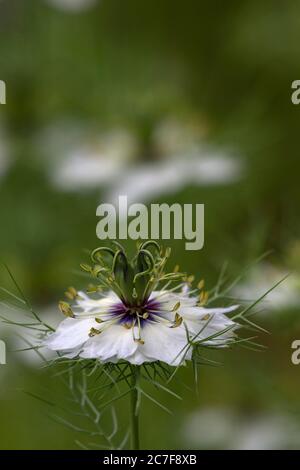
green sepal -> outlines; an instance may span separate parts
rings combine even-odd
[[[123,251],[119,250],[115,254],[113,262],[112,270],[114,277],[114,279],[120,290],[122,296],[122,300],[126,303],[129,303],[133,301],[133,283],[134,273],[132,268],[128,262],[126,255]]]

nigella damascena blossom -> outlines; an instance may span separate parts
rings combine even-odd
[[[64,301],[60,303],[61,310],[68,316],[45,341],[46,347],[60,352],[64,356],[97,359],[103,362],[117,362],[121,359],[137,365],[147,362],[161,361],[176,366],[192,358],[194,345],[217,347],[223,347],[233,342],[238,324],[228,318],[226,314],[236,309],[237,305],[224,308],[207,308],[201,305],[206,296],[202,289],[203,283],[196,290],[189,287],[190,279],[178,272],[164,274],[164,268],[168,255],[163,255],[156,243],[148,241],[142,245],[133,260],[129,262],[126,253],[121,249],[114,250],[103,248],[93,251],[92,258],[95,263],[94,267],[83,265],[84,270],[91,272],[101,283],[101,287],[95,286],[94,297],[83,292],[77,292],[71,288],[67,293],[69,298],[73,297],[75,301],[73,307]],[[110,258],[110,263],[104,262],[104,254]]]

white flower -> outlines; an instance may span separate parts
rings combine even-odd
[[[287,276],[287,271],[282,267],[275,266],[266,262],[254,267],[250,271],[244,283],[239,284],[233,291],[233,295],[238,298],[243,298],[250,301],[254,300],[257,296],[261,296],[268,291],[276,284]],[[300,302],[300,285],[298,276],[294,274],[287,277],[288,278],[274,289],[269,292],[261,302],[261,306],[264,308],[264,312],[277,311],[279,313],[288,309],[294,309],[299,308]]]
[[[108,131],[100,130],[92,124],[88,127],[78,122],[66,119],[58,122],[45,128],[36,138],[36,145],[38,154],[43,156],[43,163],[48,174],[51,184],[59,190],[68,191],[74,191],[91,190],[108,185],[115,181],[119,174],[125,171],[126,166],[135,159],[137,152],[137,143],[134,135],[125,129],[115,128]]]
[[[43,342],[48,348],[60,352],[60,356],[77,357],[115,363],[121,359],[137,365],[147,362],[161,361],[174,366],[179,365],[192,358],[193,353],[198,354],[198,346],[223,347],[233,343],[235,339],[234,331],[239,325],[228,318],[225,314],[235,310],[237,306],[226,308],[206,308],[202,306],[207,299],[207,293],[203,290],[204,280],[200,281],[196,289],[190,290],[194,277],[179,272],[179,266],[171,273],[166,273],[165,268],[170,252],[169,248],[164,252],[157,242],[149,240],[140,245],[135,256],[130,260],[120,243],[114,242],[114,248],[104,247],[98,248],[91,253],[91,260],[95,266],[81,265],[82,269],[97,279],[97,286],[90,286],[97,298],[92,298],[83,292],[78,292],[72,287],[65,293],[68,298],[76,302],[72,308],[67,302],[61,301],[59,305],[61,310],[67,317],[51,335]]]
[[[114,203],[118,200],[120,194],[126,195],[129,203],[149,202],[166,194],[174,194],[191,185],[203,187],[215,185],[225,185],[237,183],[244,175],[244,159],[230,151],[213,147],[205,143],[206,122],[192,119],[181,120],[170,118],[158,124],[151,137],[151,144],[155,157],[151,162],[132,165],[117,174],[108,191],[106,199]]]
[[[191,447],[204,449],[259,450],[292,449],[299,449],[300,429],[298,421],[291,415],[274,412],[255,413],[252,409],[249,414],[239,413],[236,409],[216,406],[196,410],[186,417],[182,427],[182,435],[185,442]]]
[[[116,175],[115,183],[109,191],[107,197],[108,201],[116,202],[120,194],[126,195],[130,203],[150,201],[165,194],[175,193],[189,185],[204,186],[226,184],[230,184],[236,182],[241,177],[241,166],[237,159],[227,156],[200,153],[199,155],[172,159],[156,163],[136,165],[136,166]]]
[[[82,292],[78,293],[76,304],[73,310],[74,318],[67,318],[59,326],[56,332],[50,335],[44,343],[47,347],[69,357],[80,357],[90,359],[98,359],[102,362],[116,362],[121,359],[137,365],[145,362],[162,361],[173,366],[178,365],[192,357],[192,349],[188,341],[194,339],[204,345],[219,347],[225,346],[232,341],[237,324],[230,320],[225,314],[234,310],[236,306],[225,308],[206,308],[197,306],[198,299],[184,292],[176,293],[164,290],[153,292],[141,307],[132,307],[124,305],[114,292],[110,292],[101,298],[95,300]]]
[[[43,349],[41,352],[39,349],[43,335],[41,325],[33,325],[33,320],[30,312],[22,310],[23,305],[16,307],[8,304],[0,305],[0,337],[7,345],[7,350],[16,361],[20,362],[27,367],[34,367],[44,364],[44,360],[54,360],[56,356],[55,352]],[[40,317],[42,321],[54,327],[58,326],[61,320],[60,316],[57,311],[57,307],[52,305],[43,309],[40,313]],[[27,327],[21,327],[25,323],[31,324],[33,328]]]

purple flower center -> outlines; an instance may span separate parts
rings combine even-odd
[[[147,321],[152,320],[154,315],[159,315],[160,303],[155,300],[148,299],[143,305],[126,305],[122,302],[117,303],[110,309],[110,313],[119,317],[119,323],[124,326],[130,328],[137,323],[142,327]]]

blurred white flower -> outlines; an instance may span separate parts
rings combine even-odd
[[[232,157],[220,154],[220,155],[207,152],[199,153],[199,155],[179,158],[145,164],[137,165],[121,174],[117,175],[115,182],[105,199],[116,204],[120,195],[126,195],[129,203],[138,202],[146,202],[167,194],[173,194],[189,185],[204,186],[209,185],[228,184],[233,183],[239,179],[241,175],[241,163],[236,159]]]
[[[181,157],[185,155],[189,156],[199,152],[199,148],[202,144],[206,133],[206,125],[203,120],[189,119],[181,120],[171,117],[164,120],[157,125],[153,133],[152,139],[154,148],[156,153],[159,158],[172,158]]]
[[[281,268],[276,267],[268,263],[260,263],[251,270],[244,282],[235,287],[233,291],[233,295],[238,298],[242,298],[251,301],[261,296],[287,275],[287,273]],[[279,310],[291,308],[296,308],[300,306],[300,279],[295,275],[291,274],[280,284],[274,289],[262,300],[261,305],[266,311],[271,310]]]
[[[26,311],[18,309],[8,304],[2,304],[0,308],[0,313],[1,317],[0,322],[0,338],[7,344],[7,362],[8,364],[12,353],[15,360],[31,367],[44,364],[43,358],[37,353],[40,352],[44,358],[48,360],[56,357],[55,353],[45,348],[35,350],[29,348],[40,346],[41,338],[45,335],[37,329],[32,329],[4,322],[3,318],[9,319],[12,322],[21,324],[28,323],[32,323],[32,316]],[[50,306],[41,310],[40,316],[43,320],[54,328],[56,328],[60,321],[60,315],[57,306]]]
[[[235,443],[235,449],[240,450],[256,450],[299,449],[300,439],[300,428],[297,420],[290,416],[276,413],[277,414],[267,414],[259,415],[250,419],[248,423],[244,422],[239,432],[237,433]]]
[[[139,202],[145,202],[169,194],[173,194],[190,185],[202,186],[211,185],[230,184],[239,180],[243,172],[243,163],[240,158],[236,158],[224,152],[218,151],[204,144],[204,138],[206,130],[206,124],[198,120],[179,120],[175,118],[168,118],[159,123],[152,134],[151,145],[155,158],[152,162],[139,164],[132,167],[128,167],[126,171],[118,175],[106,198],[113,203],[117,202],[119,195],[127,195],[128,203]]]
[[[97,188],[112,182],[135,157],[137,150],[136,140],[128,131],[121,129],[113,129],[108,132],[99,132],[92,127],[88,129],[78,123],[66,122],[61,122],[56,125],[45,129],[38,137],[37,142],[39,153],[44,155],[48,167],[49,177],[53,185],[61,190],[72,191]]]
[[[59,9],[69,12],[80,12],[88,9],[95,5],[98,1],[99,0],[46,0],[49,4]]]
[[[299,448],[300,438],[300,427],[298,422],[291,416],[281,413],[266,413],[251,415],[240,414],[235,410],[228,408],[217,407],[215,408],[211,407],[196,411],[188,416],[185,421],[183,428],[183,438],[188,445],[194,448],[215,449],[255,450],[295,449]]]
[[[182,437],[185,442],[192,448],[197,448],[200,446],[205,449],[211,449],[224,448],[229,446],[231,437],[234,433],[237,422],[236,416],[232,413],[230,409],[218,407],[207,407],[200,410],[197,410],[189,415],[185,419],[183,426]]]
[[[56,185],[62,189],[88,188],[108,183],[122,170],[134,154],[135,149],[134,142],[128,133],[121,131],[113,131],[109,133],[101,136],[93,142],[88,144],[83,144],[82,147],[75,150],[62,161],[55,174],[53,180]]]

